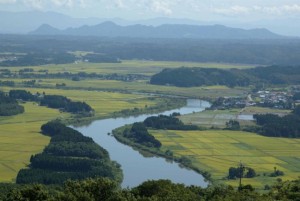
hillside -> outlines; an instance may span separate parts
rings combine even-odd
[[[266,29],[254,29],[248,30],[228,27],[220,25],[201,26],[193,25],[166,24],[155,27],[153,26],[147,26],[138,24],[134,25],[126,26],[121,26],[109,21],[97,25],[91,26],[84,25],[78,28],[70,28],[62,30],[57,30],[49,25],[43,25],[34,31],[30,32],[30,34],[35,35],[62,35],[85,36],[115,37],[147,38],[175,38],[214,39],[275,39],[284,38],[284,37],[271,32]]]
[[[180,87],[193,87],[202,86],[219,85],[223,85],[231,87],[238,86],[248,86],[252,84],[254,85],[258,83],[273,84],[300,84],[300,66],[270,66],[268,67],[259,67],[251,69],[231,69],[227,70],[210,68],[183,68],[185,67],[174,69],[165,69],[151,78],[150,83],[157,85],[168,85]]]

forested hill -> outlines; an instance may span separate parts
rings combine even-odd
[[[109,21],[97,25],[91,26],[84,26],[77,28],[69,28],[64,30],[60,30],[45,24],[41,26],[36,30],[30,33],[34,35],[62,35],[85,36],[115,37],[145,38],[186,38],[209,39],[275,39],[284,38],[284,37],[271,32],[266,29],[254,29],[248,30],[236,28],[227,27],[222,25],[208,25],[204,26],[194,25],[166,24],[155,27],[151,26],[139,25],[141,24],[126,26],[121,26]]]
[[[238,86],[248,86],[252,84],[262,83],[269,84],[300,84],[300,66],[269,66],[267,67],[259,67],[251,69],[245,69],[241,70],[237,69],[231,69],[227,70],[211,68],[187,68],[183,67],[175,69],[165,69],[161,72],[153,76],[150,81],[151,84],[162,85],[168,85],[182,87],[211,86],[209,85],[223,85],[231,87]]]

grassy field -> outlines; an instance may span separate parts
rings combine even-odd
[[[194,67],[217,68],[227,69],[232,68],[249,68],[256,67],[253,65],[234,64],[212,63],[186,62],[157,61],[130,60],[125,60],[120,63],[85,63],[57,65],[50,65],[30,67],[10,67],[9,69],[13,71],[18,71],[25,68],[33,68],[36,72],[40,70],[47,70],[51,73],[66,72],[76,73],[81,72],[92,73],[109,74],[113,73],[124,74],[135,74],[152,75],[159,72],[165,68],[176,68],[184,66],[185,67]]]
[[[69,115],[65,113],[61,113],[57,110],[51,109],[44,107],[39,106],[35,103],[27,103],[23,104],[25,111],[24,113],[19,115],[8,117],[0,117],[0,182],[13,182],[15,179],[19,170],[29,164],[29,160],[31,155],[41,152],[45,146],[49,143],[49,138],[40,134],[40,126],[48,121],[58,117],[65,118],[69,116]]]
[[[200,169],[208,172],[212,174],[212,179],[218,183],[223,183],[230,184],[234,186],[238,186],[238,180],[224,180],[228,173],[229,167],[237,167],[240,161],[246,166],[253,168],[260,176],[250,179],[243,179],[243,184],[250,184],[259,189],[263,189],[266,184],[271,185],[279,178],[286,180],[296,179],[300,174],[300,139],[270,138],[251,133],[236,131],[213,130],[205,131],[173,131],[151,130],[151,133],[162,143],[164,151],[168,149],[172,151],[175,156],[185,156],[191,159],[193,164]],[[286,174],[282,177],[271,177],[267,176],[274,171],[274,166]]]

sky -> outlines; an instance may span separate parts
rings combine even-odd
[[[300,19],[300,0],[0,0],[0,10],[9,11],[26,11],[30,10],[53,11],[63,13],[75,17],[88,17],[111,18],[116,17],[134,20],[154,18],[159,17],[182,18],[187,18],[202,21],[227,20],[251,21],[260,20],[296,18]]]
[[[291,36],[300,36],[300,0],[0,0],[0,11],[44,11],[52,11],[78,18],[87,18],[92,17],[106,19],[121,18],[127,20],[136,21],[161,17],[181,19],[191,19],[206,25],[215,24],[221,24],[226,26],[249,29],[256,28],[266,28],[276,33]]]

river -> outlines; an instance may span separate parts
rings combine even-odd
[[[90,125],[81,127],[75,127],[75,129],[82,133],[82,134],[93,138],[93,140],[108,151],[111,159],[118,162],[121,166],[124,176],[122,187],[134,187],[145,181],[149,180],[168,179],[175,183],[182,183],[186,185],[195,185],[203,187],[207,187],[207,182],[205,182],[203,176],[192,170],[180,167],[178,163],[167,161],[166,159],[159,157],[145,157],[137,151],[132,148],[117,141],[115,138],[108,134],[114,129],[125,125],[143,121],[148,117],[155,115],[140,115],[135,117],[119,118],[113,118],[94,121]],[[179,112],[181,114],[187,114],[195,112],[200,112],[211,105],[208,102],[194,99],[187,99],[187,105],[179,109],[171,110],[159,114],[169,115],[175,112]]]

